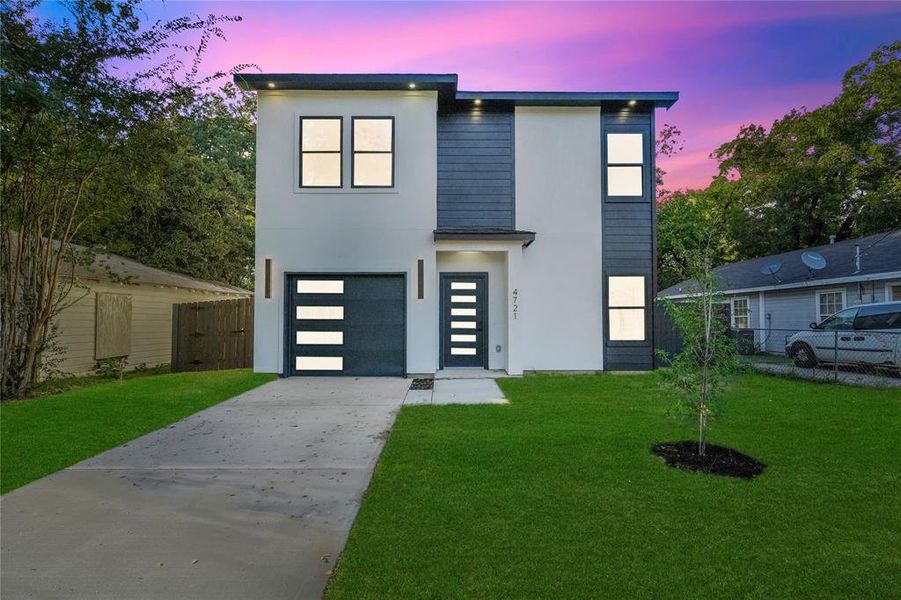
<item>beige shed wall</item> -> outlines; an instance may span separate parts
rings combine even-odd
[[[172,305],[178,303],[224,300],[245,297],[239,294],[216,293],[182,288],[165,287],[141,284],[135,285],[116,284],[107,282],[82,282],[88,289],[74,288],[67,301],[78,300],[61,312],[56,321],[59,331],[58,341],[62,347],[63,359],[58,368],[69,374],[83,374],[92,372],[94,368],[96,295],[101,293],[127,294],[132,296],[131,351],[128,357],[128,367],[133,368],[143,363],[149,367],[171,363],[171,335]]]

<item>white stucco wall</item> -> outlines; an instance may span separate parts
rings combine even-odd
[[[283,358],[284,273],[292,272],[402,272],[407,274],[407,372],[414,373],[434,372],[437,367],[437,283],[432,232],[436,224],[437,98],[436,92],[272,92],[259,92],[257,147],[255,344],[254,369],[260,372],[280,372]],[[344,116],[344,190],[296,191],[297,166],[297,117],[302,116],[340,116]],[[350,188],[350,116],[395,116],[395,167],[396,187],[392,190],[354,190]],[[425,259],[425,300],[416,300],[416,259]],[[264,299],[264,259],[273,259],[272,299]]]
[[[516,208],[516,228],[538,232],[535,242],[522,252],[522,284],[519,294],[523,346],[522,361],[524,370],[596,370],[602,368],[601,201],[600,110],[596,108],[560,108],[518,107],[515,114]]]
[[[438,252],[437,265],[438,272],[488,272],[488,369],[507,369],[507,267],[506,252],[463,251],[465,252]],[[501,347],[500,353],[496,349],[497,345]]]

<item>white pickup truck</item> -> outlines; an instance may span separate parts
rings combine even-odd
[[[811,322],[809,331],[801,331],[790,336],[786,342],[786,354],[793,359],[797,367],[814,367],[818,362],[885,367],[894,370],[901,370],[901,302],[886,302],[856,306],[840,311],[828,317],[818,324]]]

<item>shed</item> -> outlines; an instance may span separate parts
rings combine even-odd
[[[77,266],[74,271],[76,283],[67,300],[68,306],[61,311],[56,320],[59,350],[56,354],[54,370],[73,375],[86,374],[95,370],[100,360],[125,358],[127,369],[142,366],[151,367],[171,363],[172,305],[181,303],[204,302],[252,297],[251,291],[219,282],[204,280],[148,266],[128,258],[112,254],[96,254],[91,266]]]

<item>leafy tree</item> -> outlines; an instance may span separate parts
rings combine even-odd
[[[709,243],[710,258],[714,266],[734,261],[738,259],[738,244],[731,232],[729,221],[737,218],[734,212],[729,210],[729,203],[723,202],[715,190],[722,183],[714,182],[712,189],[690,192],[674,192],[666,202],[658,206],[658,289],[664,289],[685,279],[684,274],[692,270],[689,259],[693,258],[692,249]]]
[[[84,231],[80,241],[116,253],[128,256],[149,265],[244,287],[251,287],[253,263],[255,102],[254,97],[229,84],[221,89],[202,93],[178,115],[159,124],[149,135],[159,138],[160,143],[149,140],[133,145],[135,153],[104,190],[109,197],[109,210]],[[147,148],[158,148],[153,156],[147,157]]]
[[[720,185],[711,192],[718,202],[739,208],[743,218],[732,223],[741,259],[825,243],[832,233],[840,239],[870,234],[901,227],[901,41],[879,48],[864,62],[850,69],[844,77],[842,93],[834,101],[813,111],[794,109],[767,129],[757,123],[742,127],[735,139],[719,147],[712,155],[720,161]]]
[[[671,157],[680,153],[684,147],[682,139],[682,133],[680,129],[674,125],[670,124],[663,124],[655,139],[655,152],[657,157]],[[672,197],[673,192],[665,188],[664,179],[667,172],[658,165],[655,170],[656,197],[658,205],[662,204]]]
[[[717,281],[712,271],[719,252],[715,223],[699,227],[704,233],[694,235],[697,242],[694,246],[684,245],[679,252],[682,278],[689,280],[688,298],[678,304],[666,298],[662,301],[684,341],[681,351],[673,357],[663,356],[671,365],[662,372],[662,381],[674,393],[673,414],[693,415],[698,421],[698,453],[703,456],[706,451],[709,421],[717,411],[717,405],[724,389],[727,376],[737,369],[736,353],[723,312],[718,308],[723,299],[717,288]]]
[[[842,92],[835,100],[815,110],[794,109],[767,128],[756,123],[742,127],[735,138],[719,147],[712,156],[720,161],[719,175],[706,189],[673,193],[657,191],[661,200],[658,211],[658,285],[662,289],[680,281],[686,264],[680,264],[683,248],[696,247],[710,223],[718,224],[712,247],[714,265],[827,243],[831,234],[841,239],[867,235],[901,227],[901,41],[877,49],[866,61],[851,68],[844,77]]]
[[[68,275],[77,259],[72,245],[87,225],[110,209],[108,190],[124,170],[137,168],[135,158],[142,154],[152,158],[159,146],[166,147],[165,124],[192,102],[196,89],[225,74],[199,78],[198,70],[202,54],[212,39],[222,36],[221,23],[239,19],[230,17],[185,17],[143,28],[136,13],[137,0],[76,0],[66,3],[68,17],[58,22],[43,21],[34,16],[35,0],[9,0],[1,5],[2,33],[0,40],[0,116],[3,140],[0,154],[3,224],[0,234],[0,251],[2,342],[0,390],[4,397],[25,394],[36,378],[40,355],[49,346],[54,318],[65,306],[72,286]],[[199,38],[196,46],[178,45],[174,40],[193,34]]]

